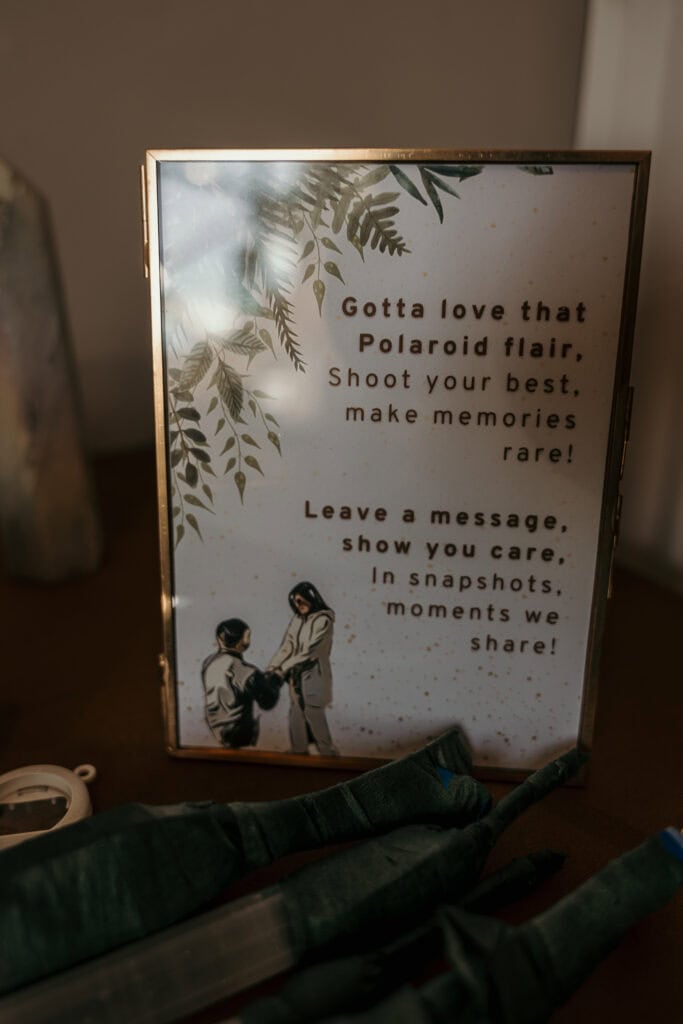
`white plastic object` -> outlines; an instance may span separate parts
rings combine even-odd
[[[72,771],[56,765],[29,765],[0,775],[0,803],[14,805],[31,801],[48,801],[63,797],[66,801],[66,810],[62,817],[49,828],[0,835],[0,850],[13,846],[26,840],[74,823],[93,812],[87,785],[96,778],[96,769],[91,764],[82,764]]]

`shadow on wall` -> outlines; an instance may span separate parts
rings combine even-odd
[[[683,232],[683,195],[680,188],[680,168],[683,161],[683,123],[680,117],[680,97],[683,92],[683,10],[676,2],[615,4],[607,0],[593,0],[589,8],[575,142],[579,148],[645,148],[653,151],[632,377],[635,393],[631,433],[623,487],[624,498],[619,559],[625,565],[683,591],[683,347],[680,343],[680,326],[683,321],[683,252],[679,243]]]

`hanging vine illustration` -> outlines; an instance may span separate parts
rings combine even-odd
[[[168,296],[179,267],[189,268],[195,285],[209,271],[215,274],[217,258],[222,292],[233,313],[234,323],[229,331],[212,333],[196,323],[190,302],[177,295],[167,298],[167,355],[177,363],[168,367],[169,460],[175,545],[185,537],[187,525],[201,538],[198,513],[213,514],[214,494],[210,480],[219,473],[230,476],[242,503],[253,474],[263,475],[266,450],[282,455],[281,427],[271,409],[272,396],[251,386],[249,370],[254,359],[266,354],[275,360],[282,351],[296,373],[306,373],[305,352],[297,333],[292,291],[298,284],[309,285],[321,316],[329,287],[343,281],[343,261],[348,251],[364,261],[369,248],[396,259],[410,252],[396,222],[405,196],[435,210],[439,223],[444,223],[444,199],[461,197],[454,186],[482,173],[482,166],[437,163],[404,165],[322,164],[288,164],[286,175],[279,164],[253,163],[246,175],[235,174],[227,183],[210,179],[198,187],[209,188],[224,201],[238,205],[240,214],[221,226],[220,217],[203,226],[203,250],[198,258],[190,243],[170,250],[166,262]],[[231,256],[221,256],[227,231],[231,233]],[[206,248],[218,254],[212,264]],[[522,169],[545,174],[536,167]],[[411,167],[419,183],[407,173]]]

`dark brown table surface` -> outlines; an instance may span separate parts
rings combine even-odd
[[[164,752],[157,657],[162,645],[154,463],[149,452],[102,459],[95,467],[106,537],[105,557],[99,572],[88,578],[49,588],[1,581],[4,669],[0,700],[0,772],[36,762],[72,767],[90,761],[99,775],[90,788],[95,811],[123,802],[172,803],[193,799],[237,800],[272,799],[321,788],[350,776],[346,772],[173,759]],[[491,868],[541,846],[564,850],[569,856],[563,871],[532,897],[505,914],[509,921],[520,921],[550,905],[613,858],[664,826],[683,825],[683,676],[680,653],[683,642],[683,597],[624,571],[617,571],[607,619],[590,780],[586,788],[565,788],[531,811],[504,836],[491,859]],[[601,1021],[683,1021],[683,893],[662,910],[640,923],[553,1019],[561,1024]],[[261,872],[258,883],[271,882],[282,867]],[[496,799],[509,788],[503,784],[490,785]],[[216,1012],[200,1019],[221,1019]]]

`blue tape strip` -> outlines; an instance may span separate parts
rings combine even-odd
[[[444,788],[448,788],[450,781],[454,777],[455,773],[446,768],[439,766],[437,766],[436,770],[444,786]]]
[[[660,841],[667,851],[680,861],[683,862],[683,836],[676,828],[670,827],[657,834]]]

